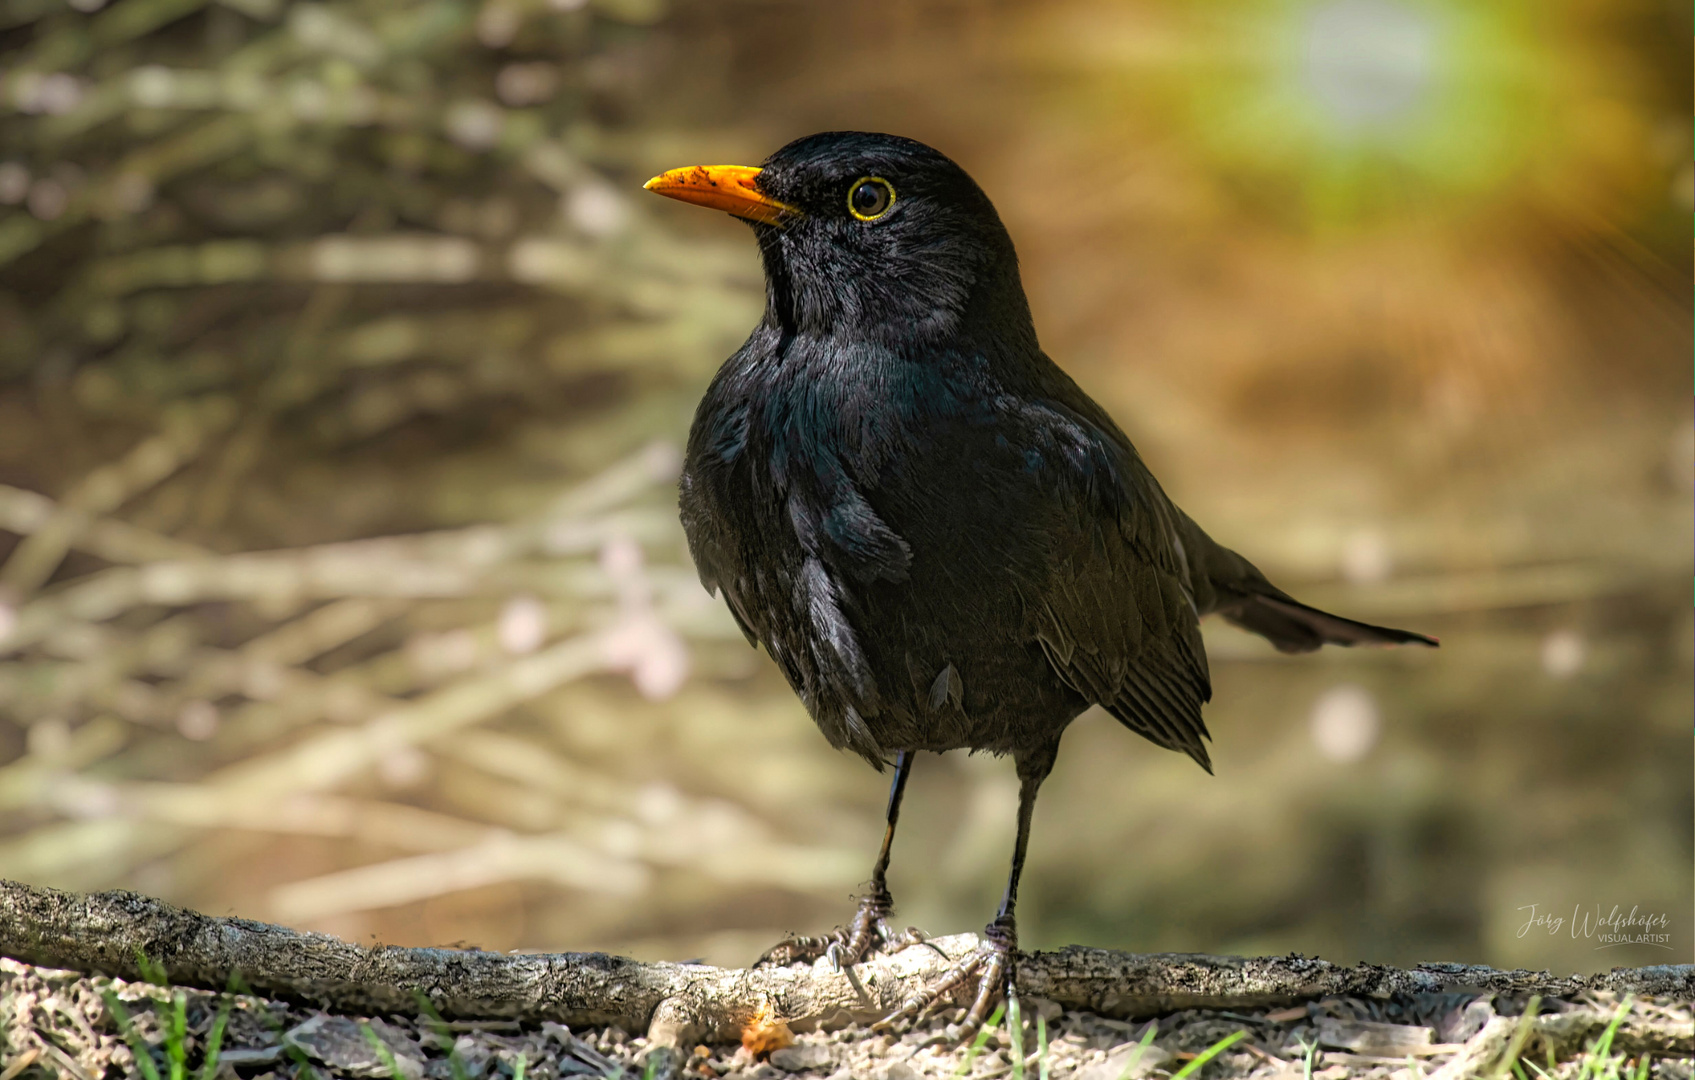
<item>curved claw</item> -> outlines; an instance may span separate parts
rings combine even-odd
[[[943,1003],[984,965],[986,957],[980,950],[963,959],[938,980],[908,996],[894,1012],[872,1025],[872,1031],[887,1030],[904,1020],[918,1020]],[[979,992],[979,997],[991,988],[985,983]]]
[[[876,929],[879,940],[878,949],[886,955],[892,955],[914,946],[922,945],[930,949],[945,961],[951,962],[952,958],[932,942],[929,935],[917,927],[908,926],[904,931],[895,931],[886,919],[879,918],[876,924]]]
[[[786,966],[801,960],[815,959],[826,951],[835,940],[835,935],[820,936],[794,936],[779,942],[768,949],[753,964],[755,968],[767,965]]]
[[[922,931],[914,927],[896,933],[887,920],[893,902],[885,890],[876,889],[861,899],[855,915],[848,925],[823,936],[794,936],[772,946],[755,961],[754,967],[769,965],[780,966],[826,958],[838,973],[878,952],[892,954],[914,945],[923,944],[934,950],[945,960],[951,959],[930,941]]]
[[[973,977],[977,977],[977,991],[961,1027],[964,1039],[968,1040],[982,1024],[990,1009],[1002,998],[1012,996],[1015,970],[1016,932],[1012,924],[997,922],[987,927],[983,939],[973,952],[959,959],[939,979],[908,996],[896,1010],[871,1026],[873,1031],[886,1031],[905,1020],[919,1021],[946,1002]]]
[[[1011,964],[1009,956],[997,953],[987,964],[979,982],[978,993],[963,1023],[963,1029],[974,1033],[984,1021],[990,1008],[998,997],[1012,998],[1013,994],[1011,983]]]

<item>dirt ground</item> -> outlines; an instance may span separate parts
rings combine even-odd
[[[1442,637],[1438,652],[1336,650],[1290,659],[1232,626],[1207,624],[1216,780],[1094,710],[1074,725],[1040,801],[1019,911],[1024,946],[1323,957],[1404,965],[1435,959],[1574,972],[1695,957],[1690,732],[1695,633],[1689,601],[1695,455],[1691,416],[1687,10],[1654,3],[1504,5],[1341,0],[1203,5],[1156,0],[861,0],[851,7],[747,0],[121,0],[0,0],[0,651],[0,877],[81,891],[129,888],[185,906],[367,940],[746,964],[772,941],[840,923],[882,837],[885,782],[823,740],[779,672],[700,586],[677,519],[675,460],[708,378],[762,317],[762,271],[746,226],[641,191],[657,171],[700,161],[758,161],[796,135],[843,128],[907,133],[948,152],[985,187],[1014,238],[1042,345],[1122,426],[1185,512],[1305,602]],[[1453,57],[1429,140],[1365,169],[1308,139],[1307,108],[1275,56],[1319,9],[1453,19],[1489,48]],[[926,753],[914,772],[889,880],[904,921],[925,928],[982,926],[1000,900],[1012,839],[1017,780],[1004,760]],[[1663,941],[1604,950],[1588,929],[1616,905],[1667,921]],[[1473,150],[1522,154],[1522,165],[1475,187],[1424,167],[1478,159]],[[1567,918],[1560,934],[1526,932],[1533,911]]]
[[[1370,1078],[1503,1076],[1513,1064],[1559,1080],[1619,1077],[1691,1080],[1695,1014],[1688,1003],[1617,999],[1607,993],[1540,1002],[1527,1019],[1527,1001],[1449,992],[1385,1000],[1330,998],[1284,1009],[1242,1011],[1187,1010],[1136,1022],[1068,1011],[1041,1000],[1025,1003],[1021,1064],[1005,1024],[973,1048],[960,1044],[957,1010],[900,1033],[876,1033],[863,1026],[794,1035],[778,1022],[745,1032],[743,1045],[698,1046],[680,1063],[683,1076],[776,1079],[787,1076],[904,1080],[932,1076],[996,1077],[1014,1075],[1109,1080],[1149,1076]],[[195,1077],[248,1080],[288,1077],[402,1077],[406,1080],[547,1080],[578,1075],[619,1078],[655,1075],[646,1038],[623,1031],[501,1021],[443,1021],[426,1015],[358,1017],[332,1014],[296,1003],[106,979],[0,960],[0,1005],[5,1045],[0,1080]],[[205,1067],[220,1012],[228,1016],[211,1069]],[[1235,1043],[1194,1069],[1195,1058],[1240,1031]]]

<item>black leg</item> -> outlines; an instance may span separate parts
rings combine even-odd
[[[892,844],[899,817],[900,808],[915,753],[911,751],[898,751],[888,797],[886,816],[886,828],[879,855],[873,868],[871,887],[873,892],[886,897],[888,893],[886,885],[886,873],[890,863]]]
[[[1055,761],[1057,747],[1050,747],[1040,754],[1017,757],[1016,762],[1020,785],[1020,794],[1015,845],[1009,876],[996,921],[1013,921],[1018,887],[1025,861],[1036,798],[1040,787],[1050,773]]]
[[[1015,911],[1019,883],[1027,852],[1034,807],[1039,788],[1051,771],[1057,752],[1057,743],[1036,751],[1015,756],[1020,784],[1017,832],[1009,877],[997,917],[986,927],[978,949],[955,963],[939,980],[906,1000],[898,1010],[879,1024],[886,1026],[906,1018],[918,1018],[976,977],[978,990],[962,1026],[967,1038],[982,1022],[996,1000],[1013,994],[1017,947]]]
[[[914,927],[896,933],[887,921],[893,910],[893,900],[885,882],[901,803],[915,755],[914,751],[899,751],[897,755],[888,798],[885,833],[877,860],[874,865],[869,890],[861,899],[855,916],[846,927],[824,936],[799,936],[788,939],[771,948],[759,960],[760,964],[786,965],[797,962],[809,962],[828,955],[839,968],[856,963],[875,951],[894,952],[913,944],[927,943],[924,935]]]

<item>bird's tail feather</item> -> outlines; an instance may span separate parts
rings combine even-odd
[[[1415,632],[1378,626],[1341,617],[1298,602],[1272,584],[1249,560],[1212,540],[1191,518],[1174,508],[1183,554],[1188,563],[1200,614],[1218,613],[1234,624],[1268,639],[1279,651],[1293,653],[1314,651],[1327,644],[1344,646],[1418,644],[1435,647],[1438,640]]]
[[[1435,647],[1439,644],[1437,639],[1410,631],[1373,625],[1324,612],[1287,597],[1254,592],[1219,607],[1218,612],[1230,622],[1266,638],[1281,652],[1295,653],[1313,651],[1327,644],[1344,646],[1418,644]]]

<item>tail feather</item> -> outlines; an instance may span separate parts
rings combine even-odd
[[[1327,613],[1289,598],[1253,593],[1221,606],[1217,610],[1227,621],[1266,638],[1281,652],[1294,653],[1314,651],[1327,644],[1345,646],[1419,644],[1437,648],[1438,639],[1410,631],[1378,626]]]
[[[1196,608],[1202,614],[1217,613],[1234,624],[1268,639],[1280,651],[1290,653],[1311,652],[1327,644],[1345,646],[1419,644],[1436,648],[1437,639],[1413,632],[1369,624],[1334,615],[1298,602],[1271,583],[1248,559],[1214,541],[1179,509],[1176,514],[1182,553],[1188,564]]]

